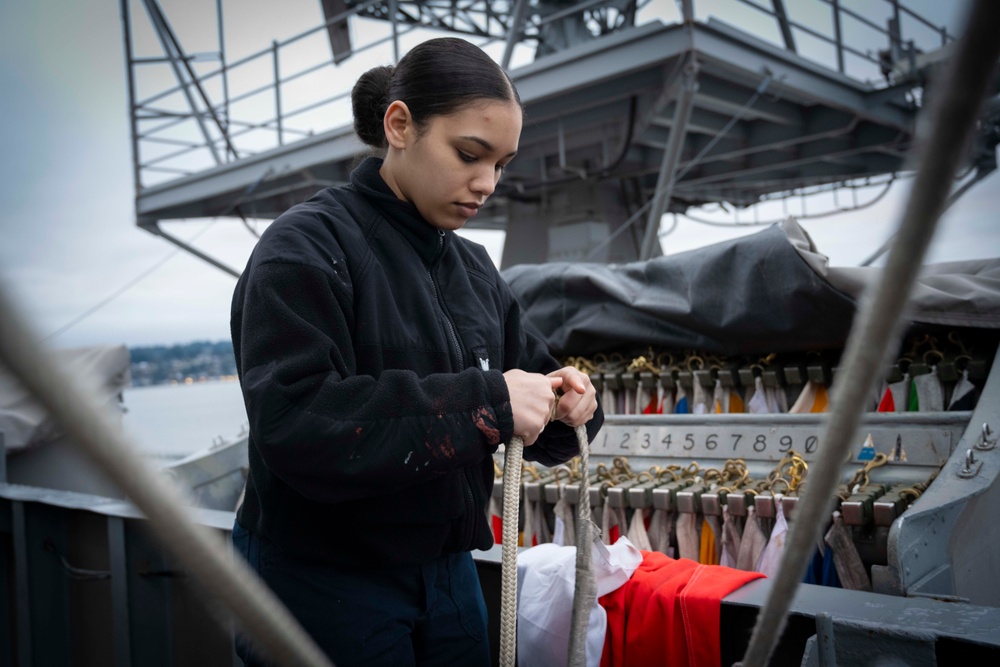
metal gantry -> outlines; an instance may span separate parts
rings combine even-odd
[[[221,0],[214,2],[218,46],[211,53],[191,54],[184,49],[187,11],[166,11],[158,0],[121,0],[130,92],[138,225],[166,237],[157,221],[206,217],[271,218],[324,186],[346,182],[351,167],[366,151],[351,129],[349,95],[353,80],[367,65],[394,61],[404,46],[433,35],[456,34],[476,42],[501,63],[509,63],[527,112],[519,154],[492,199],[469,228],[502,229],[523,242],[508,244],[502,264],[581,258],[620,262],[659,253],[656,235],[663,212],[682,212],[713,202],[741,207],[827,185],[839,186],[904,171],[925,82],[947,53],[952,36],[897,0],[878,2],[868,17],[834,0],[813,0],[808,4],[735,0],[716,11],[742,10],[759,19],[758,31],[776,26],[780,41],[767,41],[751,31],[698,15],[698,2],[685,1],[679,17],[666,2],[563,0],[364,2],[320,0],[314,27],[280,40],[263,34],[256,50],[234,59],[225,52],[240,35],[227,34]],[[136,5],[140,5],[156,42],[142,47],[160,51],[158,57],[136,57]],[[802,55],[806,40],[827,45],[834,56],[825,64]],[[163,84],[165,62],[174,81]]]

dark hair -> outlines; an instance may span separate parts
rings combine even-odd
[[[361,76],[351,91],[355,131],[364,143],[375,148],[385,148],[386,142],[383,126],[384,115],[390,103],[399,99],[406,104],[418,129],[434,116],[451,114],[478,100],[512,101],[520,106],[520,99],[512,81],[503,69],[480,48],[462,39],[447,37],[425,41],[410,50],[395,67],[381,66],[373,68]]]

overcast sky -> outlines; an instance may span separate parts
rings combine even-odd
[[[134,226],[132,165],[118,0],[0,2],[0,268],[0,277],[41,337],[50,335],[148,272],[147,276],[95,313],[48,342],[55,347],[124,343],[130,346],[227,339],[233,278]],[[975,187],[944,219],[928,261],[1000,256],[999,229],[1000,191],[994,178]],[[897,222],[906,184],[896,185],[880,203],[862,212],[803,223],[820,249],[836,265],[855,265],[890,235]],[[184,239],[199,235],[194,244],[241,270],[255,240],[240,224],[229,220],[164,223],[165,228]],[[319,3],[313,0],[277,3],[241,0],[248,33],[259,39],[255,49],[271,42],[275,22],[283,20],[282,29],[292,30],[291,14],[308,27],[319,22]],[[744,227],[725,229],[710,227],[681,218],[675,231],[662,239],[665,252],[678,252],[754,230]],[[475,236],[499,259],[503,235],[483,233]],[[699,216],[730,222],[749,222],[752,216],[699,212]],[[661,0],[650,5],[668,18],[676,15],[672,2]],[[835,202],[809,201],[806,213],[829,209]],[[180,3],[162,2],[168,16],[177,21]],[[758,212],[760,220],[783,213],[780,205]],[[723,2],[698,1],[700,14]],[[790,213],[801,213],[801,201],[788,203]],[[877,193],[873,190],[858,194],[863,202]],[[238,14],[232,2],[227,16]]]

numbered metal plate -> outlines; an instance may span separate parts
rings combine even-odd
[[[778,461],[792,449],[808,460],[814,459],[821,445],[819,417],[808,415],[752,415],[744,416],[716,415],[714,420],[701,416],[679,416],[648,418],[609,417],[592,444],[591,453],[604,456],[663,457],[678,459],[719,459],[738,458],[763,461]],[[870,434],[876,452],[884,453],[895,463],[926,466],[939,466],[948,458],[961,436],[969,418],[942,416],[937,419],[898,419],[891,415],[863,422],[850,459],[856,461],[866,439]]]

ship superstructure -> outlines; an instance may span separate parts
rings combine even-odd
[[[876,271],[834,271],[793,221],[744,239],[675,257],[661,257],[661,221],[666,212],[688,212],[709,204],[751,209],[761,202],[885,183],[914,168],[921,112],[935,96],[937,74],[955,50],[955,34],[902,0],[873,2],[755,0],[658,2],[570,0],[366,2],[323,0],[306,8],[316,20],[286,34],[232,34],[242,9],[219,2],[174,7],[158,0],[121,0],[133,139],[137,224],[236,276],[238,271],[164,231],[159,222],[219,216],[241,223],[271,218],[324,186],[342,184],[365,150],[350,128],[349,90],[360,71],[393,60],[427,36],[456,33],[484,46],[512,74],[526,109],[520,151],[495,194],[469,227],[506,231],[502,266],[528,317],[558,357],[588,372],[601,391],[608,421],[593,447],[595,520],[625,530],[638,517],[662,511],[712,526],[726,515],[795,518],[796,502],[825,422],[818,398],[837,384],[852,317]],[[868,591],[801,586],[773,664],[846,664],[892,656],[918,666],[1000,655],[1000,558],[995,550],[1000,471],[1000,394],[998,262],[931,268],[918,285],[920,305],[912,310],[843,470],[838,509],[867,575]],[[70,664],[73,658],[113,664],[220,664],[233,660],[229,635],[207,622],[188,579],[145,535],[143,523],[126,501],[58,487],[0,484],[1,587],[10,601],[0,612],[0,664]],[[197,521],[223,533],[230,529],[244,473],[245,438],[171,466],[170,474],[194,494]],[[723,661],[741,658],[770,582],[750,585],[722,602]],[[986,101],[954,197],[995,169],[998,109],[994,90]],[[567,487],[560,471],[535,469],[521,475],[521,497],[545,523]],[[484,591],[495,612],[499,579],[497,552],[477,554]],[[941,403],[909,411],[912,395],[932,377],[940,384]],[[774,402],[775,410],[749,410],[757,392]],[[808,398],[811,409],[789,411]],[[524,526],[537,540],[545,530]]]

